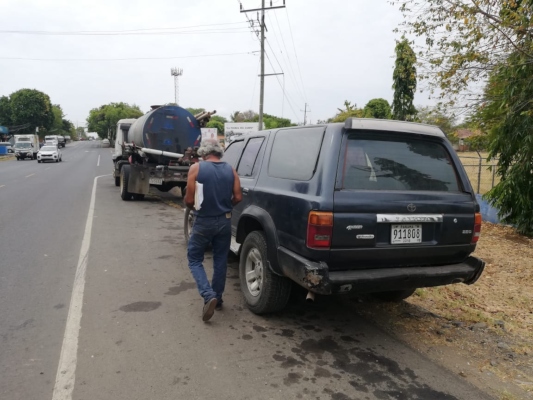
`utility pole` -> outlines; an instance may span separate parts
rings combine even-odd
[[[268,10],[280,8],[285,8],[285,0],[283,0],[283,6],[272,6],[272,0],[270,2],[270,7],[265,8],[265,0],[262,0],[262,4],[261,8],[257,9],[253,9],[243,10],[242,3],[240,5],[240,12],[243,13],[254,11],[261,11],[261,18],[260,22],[261,28],[261,34],[260,38],[261,44],[261,67],[260,92],[259,115],[259,123],[258,130],[262,130],[263,124],[264,95],[264,82],[265,72],[264,68],[265,50],[265,28],[266,30],[265,21],[265,10]]]
[[[307,108],[308,104],[306,102],[305,104],[305,108],[304,110],[300,110],[304,112],[304,126],[306,125],[307,121]]]
[[[179,69],[175,67],[171,69],[171,74],[174,78],[175,94],[175,104],[179,106],[178,100],[179,102],[179,77],[183,75],[183,69]]]

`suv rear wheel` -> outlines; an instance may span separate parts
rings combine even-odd
[[[286,278],[276,275],[269,269],[267,261],[267,245],[264,233],[260,231],[253,231],[246,237],[241,250],[239,270],[241,289],[244,295],[248,308],[256,314],[261,314],[278,311],[284,308],[289,298],[291,289],[291,281]]]

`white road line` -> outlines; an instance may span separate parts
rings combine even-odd
[[[88,252],[90,247],[92,227],[94,212],[96,187],[98,178],[110,175],[103,175],[94,178],[92,193],[86,224],[76,271],[74,281],[70,304],[60,356],[52,400],[71,400],[75,382],[75,375],[77,363],[77,356],[79,333],[81,320],[86,271],[88,259]]]
[[[0,185],[0,188],[4,187],[6,185]]]
[[[27,178],[35,175],[36,174],[31,174],[25,177],[26,178]]]
[[[98,157],[97,168],[99,166],[100,162],[100,154]]]

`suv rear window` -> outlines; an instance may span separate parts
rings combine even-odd
[[[436,142],[404,138],[387,140],[371,139],[366,136],[362,138],[362,133],[348,135],[344,152],[342,188],[350,190],[401,190],[424,191],[459,191],[459,185],[453,164],[446,149],[440,144]]]

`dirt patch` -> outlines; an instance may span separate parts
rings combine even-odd
[[[393,333],[467,379],[501,399],[533,399],[533,240],[517,234],[513,228],[484,223],[481,237],[475,255],[486,261],[485,271],[479,280],[473,285],[460,284],[434,288],[418,289],[412,297],[399,304],[376,304],[362,307],[362,312]]]

